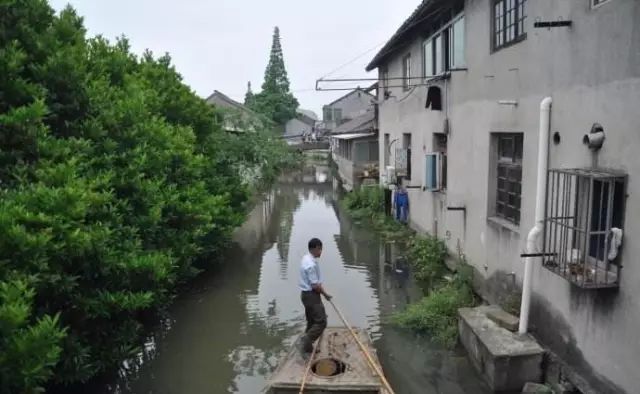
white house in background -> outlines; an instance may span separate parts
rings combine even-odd
[[[538,171],[547,182],[540,202],[544,226],[537,249],[546,257],[534,257],[529,331],[561,359],[575,375],[574,382],[582,392],[607,393],[637,393],[640,358],[640,260],[640,136],[640,0],[424,0],[369,64],[368,70],[379,70],[379,128],[381,168],[391,166],[409,189],[411,226],[445,240],[452,255],[466,259],[475,269],[476,289],[489,302],[499,303],[520,292],[525,272],[523,254],[529,232],[535,226],[536,196],[544,188],[537,186]],[[551,115],[549,129],[543,121],[549,107]],[[538,141],[549,130],[551,141]]]

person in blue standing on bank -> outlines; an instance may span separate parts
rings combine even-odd
[[[398,183],[394,197],[394,203],[396,210],[396,219],[402,223],[406,224],[408,220],[409,200],[407,191],[405,187]]]
[[[327,325],[327,317],[324,306],[322,302],[321,295],[325,297],[329,302],[332,298],[324,289],[320,270],[317,259],[322,255],[322,243],[318,238],[313,238],[308,243],[308,252],[302,259],[300,267],[300,276],[299,285],[301,292],[301,299],[305,309],[305,315],[307,324],[305,333],[302,338],[301,349],[304,357],[308,357],[313,352],[313,343],[321,336]]]

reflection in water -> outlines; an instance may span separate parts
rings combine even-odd
[[[226,262],[221,269],[200,277],[171,308],[169,318],[161,322],[138,359],[124,364],[121,378],[103,391],[113,393],[154,393],[165,394],[234,393],[253,394],[261,391],[269,374],[276,368],[278,361],[304,327],[304,315],[297,287],[298,265],[310,237],[319,237],[325,244],[320,262],[327,289],[335,296],[335,300],[353,325],[367,328],[371,334],[388,377],[398,393],[483,393],[482,386],[464,356],[440,350],[428,341],[390,326],[384,322],[393,311],[420,297],[420,292],[410,281],[405,267],[399,266],[392,246],[382,244],[370,231],[354,224],[339,207],[328,167],[322,163],[282,178],[257,206],[235,237],[235,247],[225,256]],[[341,325],[338,316],[328,307],[329,325]]]

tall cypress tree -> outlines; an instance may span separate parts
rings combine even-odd
[[[247,84],[247,91],[245,95],[244,104],[249,107],[251,107],[253,106],[254,98],[255,98],[251,88],[251,84],[250,80]]]
[[[271,52],[269,62],[265,71],[265,76],[261,92],[254,95],[253,102],[251,106],[256,111],[264,114],[278,124],[283,124],[295,117],[296,111],[299,105],[297,100],[290,91],[290,85],[285,66],[282,48],[280,40],[280,35],[279,28],[275,27],[273,36]]]

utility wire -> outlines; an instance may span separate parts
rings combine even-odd
[[[365,55],[371,52],[382,45],[389,42],[389,40],[385,40],[384,42],[378,44],[364,52],[348,62],[340,66],[328,73],[319,78],[319,81],[334,73],[352,64],[359,59]],[[402,34],[411,28],[432,17],[441,11],[440,9],[437,9],[417,20],[404,27],[402,25],[392,36],[392,38],[401,34]],[[395,50],[395,47],[391,47],[384,51],[377,54],[376,57],[382,57]]]
[[[336,72],[352,64],[364,56],[368,54],[382,45],[386,43],[386,41],[384,41],[379,43],[373,47],[360,54],[354,58],[345,63],[319,78],[323,79]]]

